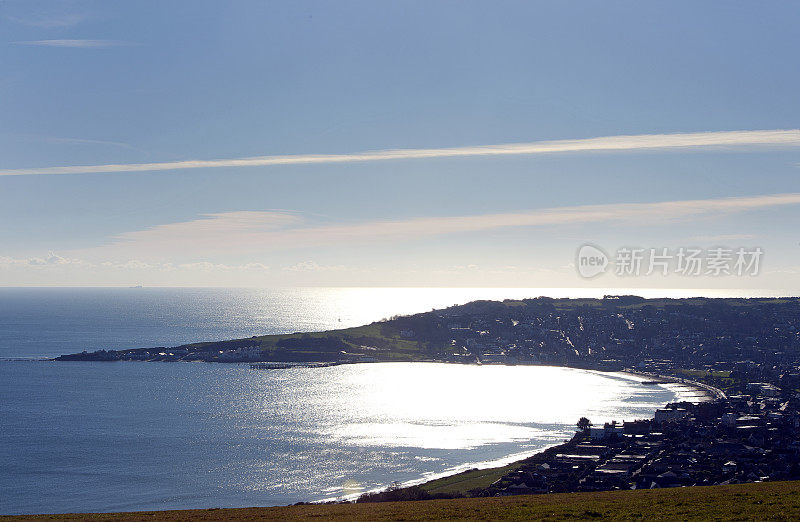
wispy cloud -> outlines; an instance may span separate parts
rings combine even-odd
[[[6,256],[0,256],[0,267],[19,266],[44,267],[48,267],[70,265],[83,265],[86,263],[82,260],[63,257],[51,251],[45,256],[39,257],[38,256],[22,258],[17,258]]]
[[[68,268],[132,271],[173,271],[177,270],[194,271],[262,272],[271,270],[268,265],[258,262],[252,262],[241,264],[214,263],[205,261],[175,264],[170,262],[147,262],[135,259],[119,262],[110,261],[92,262],[80,259],[63,257],[50,251],[46,256],[38,256],[17,258],[9,256],[0,256],[0,269],[17,268],[32,268],[37,270]]]
[[[147,156],[149,152],[125,142],[79,138],[44,137],[34,136],[31,139],[38,140],[50,143],[57,144],[81,146],[91,146],[112,147],[125,149],[135,151]]]
[[[317,154],[264,156],[233,159],[191,160],[153,163],[70,166],[57,166],[0,170],[0,176],[135,172],[206,168],[221,168],[306,164],[326,164],[356,162],[458,157],[529,155],[559,153],[610,152],[709,148],[740,149],[744,147],[765,146],[800,147],[800,129],[786,130],[763,130],[608,136],[585,139],[529,142],[525,143],[429,149],[397,149],[344,154]],[[46,40],[45,42],[78,42],[69,40]]]
[[[136,149],[128,143],[105,140],[99,140],[74,138],[45,137],[41,140],[53,143],[64,144],[91,145],[104,145],[130,149]]]
[[[55,28],[62,28],[75,26],[83,21],[87,18],[87,14],[77,13],[61,13],[59,14],[32,14],[25,16],[18,16],[6,15],[5,18],[12,22],[28,26],[44,28],[48,29]]]
[[[347,268],[342,265],[321,265],[313,261],[303,261],[290,266],[288,266],[283,268],[284,271],[293,272],[323,272],[344,270]]]
[[[109,245],[72,253],[80,256],[137,258],[141,256],[189,256],[236,255],[280,249],[318,247],[325,244],[348,245],[355,243],[420,239],[444,235],[482,232],[519,227],[534,227],[605,222],[657,223],[709,215],[727,214],[757,209],[800,204],[800,192],[747,197],[626,204],[612,204],[549,208],[522,212],[442,217],[428,217],[400,220],[378,220],[359,223],[316,225],[308,225],[296,214],[279,211],[253,211],[210,214],[196,220],[162,225],[118,235]]]
[[[129,42],[114,40],[77,39],[76,39],[50,39],[46,40],[20,41],[12,42],[17,45],[54,47],[71,48],[104,48],[134,45],[133,43]]]

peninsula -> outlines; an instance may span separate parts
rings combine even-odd
[[[218,362],[337,363],[408,361],[430,361],[487,364],[541,364],[616,371],[629,367],[644,372],[690,377],[726,389],[735,381],[752,375],[763,381],[781,379],[790,387],[800,385],[800,375],[795,368],[800,362],[800,298],[722,299],[646,299],[634,296],[607,296],[602,299],[555,299],[543,297],[522,300],[480,301],[419,314],[395,317],[363,326],[331,331],[259,336],[249,338],[188,344],[174,347],[141,348],[85,352],[57,357],[57,361],[195,361]]]

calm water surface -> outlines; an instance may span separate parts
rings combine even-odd
[[[410,481],[531,453],[569,437],[578,418],[584,414],[596,421],[650,417],[654,409],[674,398],[673,392],[614,375],[550,367],[469,366],[426,363],[390,363],[350,365],[316,369],[250,370],[247,366],[194,363],[94,363],[2,362],[0,368],[2,387],[0,447],[0,513],[103,511],[277,505],[356,493],[398,481]]]

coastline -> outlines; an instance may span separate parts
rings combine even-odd
[[[192,345],[202,349],[197,351],[211,355],[206,362],[245,363],[239,357],[250,358],[249,351],[259,348],[258,357],[272,357],[277,353],[289,357],[302,348],[314,349],[314,356],[308,358],[318,362],[317,353],[329,354],[336,361],[327,361],[321,364],[356,364],[370,359],[379,362],[376,358],[357,352],[353,347],[380,353],[387,357],[396,358],[390,362],[442,362],[462,364],[477,360],[459,354],[439,353],[424,343],[428,331],[422,328],[434,325],[478,353],[477,363],[487,365],[502,364],[504,360],[517,360],[500,351],[503,345],[513,342],[522,343],[528,338],[528,329],[538,335],[540,331],[532,327],[518,333],[513,329],[518,323],[509,316],[519,317],[520,322],[532,318],[545,323],[540,329],[549,326],[557,329],[546,329],[541,331],[552,332],[549,336],[542,334],[542,347],[557,351],[565,346],[573,346],[567,334],[578,328],[577,323],[561,324],[556,320],[574,312],[579,303],[557,303],[559,316],[548,308],[554,303],[531,302],[523,304],[513,303],[501,308],[499,303],[489,309],[478,304],[467,310],[459,310],[460,315],[453,313],[446,313],[430,316],[423,314],[413,319],[415,330],[409,330],[409,324],[397,319],[384,323],[328,332],[257,337]],[[621,339],[616,343],[607,358],[592,357],[592,351],[585,354],[576,352],[574,357],[571,352],[535,360],[534,366],[551,366],[578,369],[599,374],[615,374],[648,385],[670,390],[674,403],[683,401],[702,403],[718,398],[725,399],[725,392],[692,379],[706,379],[696,371],[692,370],[694,363],[680,352],[688,341],[692,343],[713,339],[713,335],[723,333],[732,335],[732,341],[723,346],[746,346],[755,342],[758,348],[774,346],[774,339],[765,334],[753,341],[749,331],[741,332],[731,328],[737,325],[736,316],[718,318],[713,326],[719,330],[706,328],[699,332],[669,322],[672,315],[666,308],[680,306],[683,313],[693,317],[704,317],[706,308],[716,303],[679,303],[655,304],[655,315],[661,318],[663,326],[656,334],[672,339],[674,335],[686,342],[659,345],[658,359],[647,359],[653,352],[643,352],[638,347],[642,338],[651,338],[635,330],[629,334],[630,338]],[[782,374],[798,369],[796,361],[785,361],[782,356],[770,358],[771,353],[762,349],[759,353],[763,355],[764,362],[741,364],[736,362],[736,353],[731,350],[715,353],[716,357],[707,367],[714,369],[708,371],[709,381],[728,390],[733,399],[725,407],[742,418],[742,423],[748,422],[755,425],[743,424],[741,432],[747,434],[752,440],[743,439],[742,453],[746,453],[748,447],[776,448],[786,452],[783,433],[796,436],[796,418],[793,431],[789,422],[781,423],[775,420],[787,415],[774,404],[779,397],[790,395],[796,387],[787,388],[782,392],[778,385],[783,388]],[[723,444],[727,446],[730,442],[714,434],[723,433],[728,438],[733,431],[715,432],[707,428],[723,425],[718,407],[720,403],[703,404],[703,412],[714,411],[700,421],[707,421],[706,425],[698,422],[680,427],[692,441],[704,440],[704,447],[696,452],[719,469],[730,460],[730,452],[710,452],[705,450]],[[74,358],[58,358],[62,360],[104,361],[198,361],[202,359],[187,356],[191,350],[187,349],[185,354],[181,355],[179,350],[167,348],[133,350],[74,354]],[[597,309],[581,308],[580,313],[594,317],[592,335],[605,336],[608,331],[612,331],[617,318],[629,319],[634,322],[642,320],[643,312],[625,305],[622,309],[615,303],[608,304],[604,301]],[[737,315],[745,305],[752,311],[760,313],[766,325],[774,327],[765,330],[783,335],[785,322],[775,322],[777,318],[792,317],[796,306],[800,303],[765,303],[759,302],[725,303],[736,307]],[[711,473],[678,463],[674,466],[676,474],[682,474],[688,477],[683,485],[706,484],[710,481],[723,481],[727,479],[715,471]],[[766,464],[745,468],[730,480],[756,480],[765,475],[758,466],[766,470],[770,476],[787,476],[780,463],[770,461]],[[454,465],[440,477],[418,475],[418,479],[406,482],[404,486],[416,484],[424,485],[470,472],[461,470],[457,460],[467,455],[454,455]],[[762,411],[753,411],[752,407],[732,396],[743,394],[759,394],[762,390],[766,401],[760,405]],[[497,340],[476,345],[488,324],[494,327],[496,322]],[[666,394],[660,394],[659,398],[651,399],[646,410],[639,411],[637,417],[648,418],[650,408],[660,408]],[[517,465],[534,456],[543,454],[547,449],[527,448],[535,453],[527,457],[520,452],[509,466]],[[761,441],[761,432],[768,427],[772,430],[778,429],[783,439],[770,440],[766,435]],[[469,313],[480,314],[475,326],[458,318]],[[504,466],[492,467],[492,463],[482,461],[480,471],[497,470]],[[568,436],[566,426],[559,437],[550,440],[551,442]],[[694,405],[686,404],[676,407],[692,411]],[[439,361],[427,359],[433,355],[447,359]],[[735,379],[728,379],[732,368],[737,372]],[[591,416],[606,417],[615,415],[611,413]],[[724,422],[729,429],[731,421],[729,416]],[[494,492],[504,489],[506,485],[493,488]],[[156,358],[144,358],[156,351]],[[790,415],[798,416],[796,411],[789,410]],[[505,446],[504,450],[514,452],[513,448]],[[286,498],[282,502],[292,502],[293,498]],[[340,341],[347,345],[342,351]],[[727,459],[716,463],[717,457]],[[626,363],[636,367],[625,368]],[[585,403],[579,402],[578,409]],[[410,358],[397,360],[402,356]],[[676,375],[662,375],[670,372]],[[215,354],[231,356],[219,357]],[[676,359],[677,355],[685,358]]]
[[[405,488],[424,485],[475,471],[488,472],[509,467],[549,450],[562,446],[566,442],[552,443],[534,452],[523,451],[490,461],[467,463],[457,466],[453,469],[441,472],[433,472],[425,474],[420,478],[410,480],[398,483],[398,487]],[[384,486],[366,491],[340,496],[327,497],[310,503],[315,504],[335,502],[354,502],[363,495],[384,491],[388,488]]]
[[[472,467],[468,469],[437,474],[433,477],[410,480],[397,485],[398,488],[408,488],[417,486],[435,494],[441,485],[463,476],[463,480],[469,480],[468,474],[490,476],[502,472],[510,471],[538,457],[554,452],[562,452],[575,444],[578,431],[572,438],[560,443],[549,445],[532,453],[523,452],[490,462],[499,464],[482,467]],[[668,389],[676,395],[674,402],[692,402],[697,403],[714,401],[719,398],[726,398],[724,392],[716,388],[688,379],[637,371],[630,369],[619,371],[587,370],[603,374],[625,375],[644,385],[649,381],[665,381],[654,384]],[[314,503],[335,502],[355,502],[362,496],[387,491],[385,487],[341,497],[327,498]],[[522,455],[526,455],[516,460],[509,460]],[[465,463],[462,467],[471,466]],[[655,418],[651,414],[650,421]],[[570,366],[560,366],[566,368]]]

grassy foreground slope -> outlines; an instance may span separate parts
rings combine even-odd
[[[202,520],[210,521],[223,520],[420,520],[464,519],[483,520],[563,519],[662,520],[710,519],[715,520],[800,520],[800,481],[780,482],[650,490],[555,494],[526,496],[361,504],[309,505],[266,508],[224,509],[81,515],[44,515],[16,518],[28,520],[140,520],[157,521]]]

